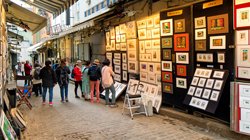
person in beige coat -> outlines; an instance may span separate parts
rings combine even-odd
[[[42,79],[40,79],[39,74],[40,74],[41,66],[39,64],[35,64],[33,70],[32,68],[31,74],[33,78],[32,81],[33,85],[33,89],[35,93],[35,94],[37,98],[39,94],[41,97],[42,93]]]

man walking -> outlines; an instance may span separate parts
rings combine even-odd
[[[25,76],[30,76],[30,75],[32,68],[30,65],[28,59],[24,65]],[[28,86],[29,85],[30,85],[30,81],[29,84],[28,81],[29,80],[25,80],[25,85],[27,85],[28,82]]]
[[[100,97],[99,93],[100,95],[99,89],[100,85],[101,71],[99,66],[98,68],[98,64],[100,63],[98,59],[95,59],[93,64],[92,65],[89,69],[88,73],[90,80],[90,87],[91,103],[95,102],[94,101],[94,89],[96,93],[97,103],[101,102],[100,101],[100,99],[99,95]]]

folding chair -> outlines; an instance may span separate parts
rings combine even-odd
[[[142,92],[138,91],[139,80],[137,84],[133,84],[133,82],[129,82],[128,84],[128,88],[127,88],[124,101],[122,114],[124,114],[124,109],[128,109],[132,120],[133,120],[134,115],[142,114],[146,114],[144,115],[148,116],[146,108],[145,103],[143,103],[141,93]],[[134,94],[130,92],[128,92],[129,88],[134,88],[135,90]],[[144,112],[143,110],[139,110],[141,107],[142,104],[143,106]],[[133,111],[133,109],[137,109],[137,111]],[[131,80],[133,80],[132,78]]]

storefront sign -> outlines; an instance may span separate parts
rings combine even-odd
[[[173,16],[182,15],[183,14],[183,10],[179,10],[175,11],[169,12],[167,14],[168,17]]]
[[[215,1],[208,2],[203,4],[203,9],[214,7],[220,5],[224,4],[223,3],[223,0],[213,0]]]

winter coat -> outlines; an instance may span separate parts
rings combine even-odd
[[[55,83],[56,84],[57,83],[56,78],[55,72],[53,70],[50,66],[48,67],[47,68],[46,66],[42,68],[39,75],[42,80],[42,86],[45,87],[53,87]]]
[[[40,80],[38,80],[34,78],[35,72],[36,69],[41,68],[39,67],[35,67],[33,70],[32,68],[31,74],[33,78],[32,82],[34,83],[32,84],[38,84],[42,83],[42,79],[40,77]]]
[[[56,69],[56,73],[57,81],[60,86],[63,85],[65,85],[69,83],[69,78],[70,70],[67,66],[61,67],[63,66],[58,66]]]
[[[74,73],[74,77],[75,81],[81,81],[82,79],[82,75],[81,68],[77,66],[76,66],[73,71]]]
[[[32,68],[29,64],[25,63],[24,66],[25,73],[26,75],[30,75],[30,73],[32,69]]]

